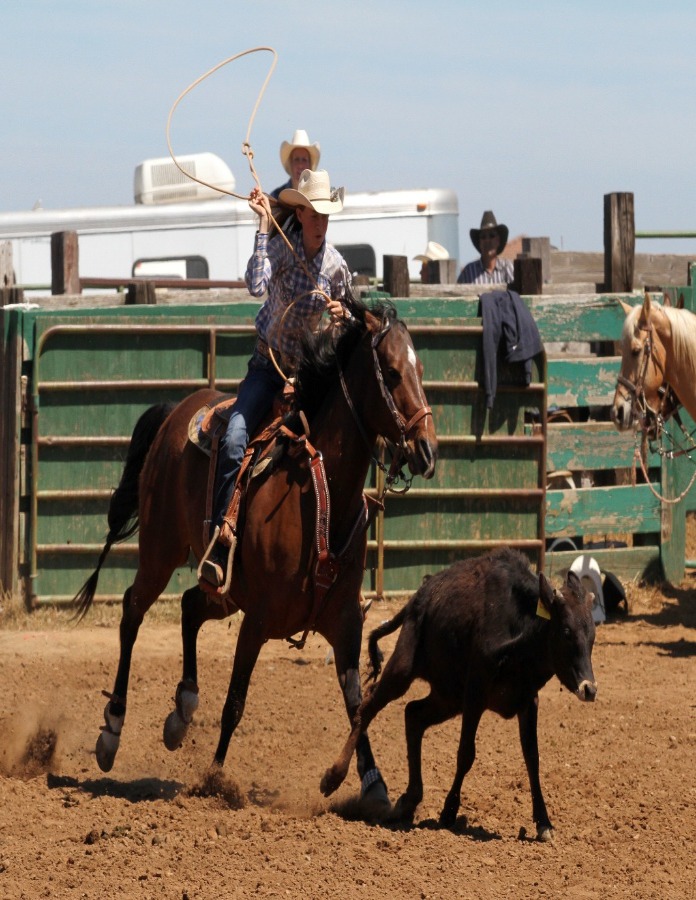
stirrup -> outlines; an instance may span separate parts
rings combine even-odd
[[[214,562],[210,557],[218,541],[220,533],[220,527],[216,526],[211,540],[200,561],[197,571],[197,576],[200,587],[207,593],[211,593],[218,597],[225,597],[229,592],[231,585],[234,552],[236,545],[236,537],[234,537],[227,553],[227,561],[225,569],[219,564]]]

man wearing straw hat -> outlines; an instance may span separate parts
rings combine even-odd
[[[306,130],[296,130],[291,141],[283,141],[280,148],[280,158],[283,168],[289,176],[289,180],[271,192],[271,196],[278,200],[281,191],[290,188],[297,190],[301,173],[306,170],[316,170],[320,159],[320,143],[311,143]]]
[[[332,189],[327,171],[304,170],[296,188],[285,188],[278,197],[281,203],[294,209],[301,230],[269,238],[271,215],[269,199],[258,187],[251,191],[249,206],[260,218],[254,249],[248,264],[245,279],[250,293],[256,297],[267,296],[256,317],[257,342],[245,377],[240,385],[226,431],[219,442],[212,525],[218,535],[233,494],[236,480],[249,440],[272,406],[274,398],[284,383],[284,376],[292,375],[299,359],[303,331],[317,329],[325,309],[335,323],[351,316],[345,304],[350,295],[351,277],[346,263],[341,255],[326,239],[329,215],[343,208],[343,188]],[[218,540],[201,566],[201,577],[216,589],[228,580],[228,547]]]

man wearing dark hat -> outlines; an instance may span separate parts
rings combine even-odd
[[[508,260],[502,259],[499,255],[503,250],[507,242],[509,231],[506,225],[498,224],[492,211],[484,211],[479,230],[475,228],[470,229],[470,237],[476,249],[480,254],[480,258],[467,264],[462,270],[457,280],[458,283],[469,284],[511,284],[514,278],[513,264]]]

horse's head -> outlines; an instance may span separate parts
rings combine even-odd
[[[411,337],[404,323],[397,319],[394,307],[384,306],[380,310],[365,313],[366,332],[364,341],[372,360],[374,401],[364,406],[365,420],[375,432],[399,447],[406,457],[411,474],[419,474],[427,479],[434,475],[438,446],[431,410],[427,403],[422,383],[423,367],[415,351]],[[369,370],[371,362],[365,362],[365,368]]]
[[[661,307],[651,302],[650,295],[646,292],[643,304],[634,308],[620,300],[626,316],[621,337],[621,367],[611,412],[611,418],[617,428],[622,431],[638,425],[647,430],[651,429],[661,409],[664,394],[666,359],[665,341],[669,339],[671,329],[667,315]]]

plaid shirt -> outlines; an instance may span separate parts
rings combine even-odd
[[[484,269],[480,259],[475,260],[464,267],[457,280],[458,283],[471,284],[510,284],[514,279],[514,272],[512,262],[497,256],[493,272],[490,273]]]
[[[258,336],[273,348],[279,350],[285,362],[294,365],[299,357],[300,337],[305,329],[316,329],[326,306],[326,300],[316,292],[317,286],[333,299],[344,300],[350,286],[351,278],[345,260],[333,246],[325,241],[313,260],[306,261],[301,232],[288,235],[295,252],[310,274],[309,278],[283,239],[278,235],[269,242],[268,235],[257,232],[253,254],[248,263],[245,279],[249,292],[256,297],[261,297],[268,290],[268,295],[257,315],[255,322]],[[297,301],[287,310],[293,300]]]

